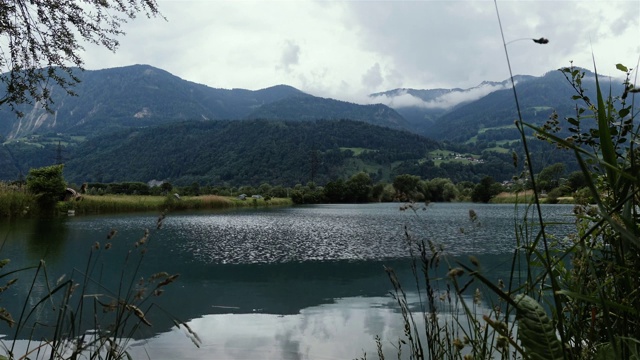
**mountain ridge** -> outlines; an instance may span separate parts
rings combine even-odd
[[[68,96],[67,92],[57,86],[52,88],[52,114],[38,104],[32,105],[26,104],[18,107],[26,116],[19,118],[5,107],[0,109],[0,135],[12,139],[36,133],[55,132],[75,133],[84,135],[126,128],[156,125],[169,122],[188,120],[235,120],[246,119],[260,108],[277,101],[286,106],[286,99],[296,102],[301,98],[314,99],[315,103],[330,102],[337,104],[337,100],[315,97],[288,85],[278,85],[258,90],[214,88],[182,79],[164,70],[147,65],[132,65],[124,67],[76,72],[80,82],[72,90],[79,96]],[[357,104],[349,104],[343,115],[337,114],[331,118],[345,118],[358,112],[360,121],[373,121],[379,125],[399,128],[396,124],[403,120],[390,107],[381,113],[379,109]],[[309,118],[318,119],[324,118],[322,113],[309,114]],[[333,107],[325,104],[324,109]],[[280,117],[287,118],[279,111]]]

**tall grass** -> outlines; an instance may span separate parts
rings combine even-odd
[[[103,256],[114,248],[120,246],[130,246],[114,238],[118,235],[115,229],[106,234],[106,243],[95,242],[88,250],[86,265],[80,269],[74,269],[72,273],[55,279],[48,273],[45,261],[41,261],[35,266],[14,270],[5,270],[8,261],[1,262],[0,279],[10,279],[3,289],[13,286],[17,278],[25,279],[31,273],[32,278],[22,309],[12,315],[5,308],[0,309],[0,320],[10,327],[12,340],[0,340],[0,349],[5,353],[0,355],[0,359],[98,359],[131,359],[128,351],[129,341],[147,328],[151,327],[150,314],[157,312],[165,316],[169,316],[177,327],[184,327],[194,344],[199,346],[199,338],[185,323],[171,316],[169,312],[159,307],[155,301],[171,283],[175,282],[179,275],[160,272],[143,277],[140,270],[151,241],[153,231],[145,230],[126,255],[121,268],[109,270],[117,273],[118,282],[114,285],[106,283],[102,276],[104,269]],[[157,230],[161,228],[164,218],[164,213],[157,220]],[[54,316],[39,316],[43,312]]]
[[[532,177],[533,192],[522,213],[516,204],[513,258],[509,278],[496,280],[472,257],[466,260],[443,257],[445,251],[432,242],[407,238],[411,244],[415,283],[410,285],[419,295],[419,310],[409,305],[404,284],[400,284],[392,269],[387,269],[393,288],[392,294],[400,307],[406,329],[397,342],[398,358],[431,359],[640,359],[640,149],[640,128],[635,122],[638,112],[634,95],[640,91],[631,82],[632,70],[618,63],[617,69],[627,74],[623,94],[606,93],[595,70],[595,100],[589,97],[584,86],[585,73],[571,66],[560,70],[575,90],[576,116],[567,118],[565,124],[574,135],[568,138],[557,137],[554,124],[537,127],[525,122],[522,118],[505,40],[504,44],[518,116],[516,123],[524,147],[526,166],[529,174],[535,174],[525,132],[532,130],[555,146],[573,152],[587,181],[595,205],[575,205],[573,230],[565,239],[556,239],[545,230],[553,224],[545,223],[541,197]],[[484,294],[485,309],[474,308],[477,294]],[[385,359],[378,337],[378,358]],[[439,272],[445,261],[446,275]]]
[[[11,185],[6,183],[0,182],[0,218],[7,218],[11,219],[25,216],[35,209],[36,205],[35,197],[27,191],[26,187],[18,185]]]
[[[62,212],[69,210],[75,210],[75,214],[98,214],[109,213],[146,212],[170,210],[187,210],[220,209],[239,207],[262,206],[274,206],[291,205],[290,199],[285,199],[277,198],[266,200],[264,198],[241,200],[234,197],[229,197],[213,195],[191,196],[186,196],[178,198],[172,195],[166,196],[126,195],[83,195],[79,201],[66,202],[60,203],[58,209]]]

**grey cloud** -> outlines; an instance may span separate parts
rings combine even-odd
[[[495,91],[507,88],[505,85],[495,85],[483,84],[483,85],[462,91],[453,91],[442,95],[430,101],[425,101],[410,94],[406,90],[395,96],[377,96],[371,100],[377,103],[382,103],[393,108],[414,107],[433,109],[449,109],[459,104],[472,101],[477,100]]]
[[[351,15],[358,27],[362,47],[382,56],[388,56],[399,73],[405,75],[402,87],[423,88],[450,87],[469,87],[486,80],[501,81],[509,77],[502,39],[493,1],[438,1],[386,2],[349,2]],[[606,41],[607,37],[600,39],[602,26],[606,23],[612,27],[611,32],[617,34],[628,28],[638,28],[638,17],[628,14],[639,14],[640,2],[632,1],[618,3],[621,9],[611,10],[590,2],[565,1],[557,2],[514,1],[498,3],[504,34],[506,41],[544,37],[551,39],[548,45],[537,45],[530,41],[516,41],[507,46],[514,74],[529,74],[537,76],[566,65],[572,60],[580,61],[580,66],[589,67],[590,41]],[[592,21],[606,11],[607,21]],[[627,14],[625,21],[615,21],[620,19],[618,14]]]
[[[366,72],[362,77],[362,83],[366,88],[371,89],[375,89],[383,83],[383,79],[380,66],[377,62],[370,68]]]
[[[281,66],[286,72],[290,72],[293,65],[299,65],[300,50],[300,46],[290,40],[286,42],[286,43],[281,56]]]

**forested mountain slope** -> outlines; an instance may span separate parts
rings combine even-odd
[[[134,128],[187,120],[232,120],[245,119],[267,104],[278,103],[283,109],[273,106],[260,117],[274,119],[292,119],[303,120],[352,118],[385,126],[402,127],[403,118],[391,109],[383,105],[373,107],[313,97],[289,86],[279,85],[260,90],[230,89],[218,89],[184,80],[165,71],[148,65],[134,65],[125,67],[91,71],[75,71],[81,82],[72,89],[78,96],[70,96],[59,87],[52,87],[53,113],[46,112],[40,105],[24,105],[19,108],[26,115],[20,119],[6,107],[0,109],[0,138],[11,139],[27,136],[32,134],[61,133],[77,135],[94,135],[123,128]],[[294,99],[294,103],[280,102],[285,99]],[[299,107],[302,101],[313,106]],[[294,115],[290,110],[293,106],[296,111]]]
[[[411,159],[423,159],[429,151],[437,148],[437,142],[403,131],[398,131],[350,120],[294,121],[245,120],[241,121],[190,121],[116,133],[91,139],[83,143],[73,150],[65,166],[65,178],[76,183],[94,182],[166,180],[178,184],[190,184],[195,181],[204,184],[232,184],[258,185],[264,182],[291,186],[313,180],[321,184],[333,179],[348,176],[359,171],[367,171],[381,176],[397,163]]]
[[[511,88],[496,91],[476,101],[461,106],[445,114],[436,120],[431,132],[425,135],[435,138],[446,140],[457,143],[463,143],[473,139],[477,135],[490,129],[494,132],[508,132],[508,135],[498,136],[493,140],[509,140],[518,139],[519,135],[515,131],[514,122],[518,117],[513,90]],[[569,116],[575,116],[575,101],[571,99],[576,93],[561,71],[552,71],[543,76],[515,84],[522,116],[525,122],[539,125],[545,122],[553,112],[557,113],[560,119]],[[586,71],[586,76],[583,81],[591,97],[595,99],[595,87],[594,74]],[[621,94],[624,88],[621,83],[601,76],[601,83],[610,84],[614,95]]]
[[[405,130],[410,129],[410,124],[399,114],[394,110],[384,105],[379,104],[373,105],[362,105],[331,99],[307,96],[295,96],[276,101],[262,106],[253,111],[248,117],[252,119],[273,119],[297,121],[316,120],[324,120],[347,119],[367,122],[376,125]]]

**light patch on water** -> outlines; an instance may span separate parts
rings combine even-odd
[[[150,339],[131,344],[130,352],[135,358],[199,360],[214,359],[242,360],[249,359],[349,359],[360,358],[366,353],[368,357],[377,356],[375,341],[376,334],[382,339],[383,350],[387,358],[397,358],[396,344],[404,332],[404,322],[393,299],[389,297],[352,297],[337,299],[334,303],[302,309],[299,314],[290,315],[250,314],[228,314],[208,315],[192,320],[188,323],[191,329],[198,334],[201,344],[200,348],[195,347],[185,329],[176,328]],[[437,317],[441,323],[454,324],[454,315],[441,312]],[[420,306],[417,293],[409,293],[406,300],[417,310]],[[424,316],[419,310],[413,314],[418,329],[424,329]],[[486,307],[479,305],[474,308],[479,316],[490,312]],[[465,316],[461,313],[455,316],[460,325],[465,326]],[[419,331],[423,346],[427,345],[424,334]],[[408,349],[404,348],[403,354],[408,358]],[[467,303],[473,301],[465,297]]]
[[[400,211],[397,204],[362,204],[358,205],[321,205],[257,211],[242,211],[195,216],[189,215],[177,215],[167,221],[164,229],[182,240],[174,245],[182,252],[192,254],[197,261],[205,263],[230,264],[274,263],[314,261],[355,260],[381,260],[405,258],[410,256],[408,244],[429,240],[442,245],[448,254],[497,254],[512,253],[515,243],[514,227],[515,219],[507,215],[512,212],[518,216],[510,207],[499,207],[483,204],[434,204],[416,211]],[[555,219],[561,214],[570,213],[570,206],[548,209],[550,215]],[[468,213],[470,208],[475,208],[479,219],[474,222],[469,219]]]

